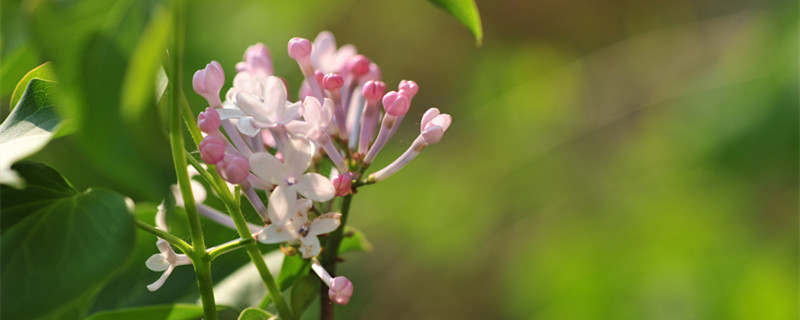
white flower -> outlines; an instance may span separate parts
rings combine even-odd
[[[251,83],[242,79],[244,89],[234,93],[232,97],[233,103],[238,108],[227,108],[219,109],[218,112],[222,120],[238,118],[237,126],[240,132],[253,138],[263,128],[269,128],[279,125],[283,125],[299,117],[303,113],[302,102],[293,103],[288,102],[285,85],[281,79],[270,75],[265,81],[262,88],[260,78],[256,77]]]
[[[318,34],[313,43],[313,49],[310,58],[312,64],[315,69],[320,70],[324,73],[341,72],[347,60],[356,54],[356,50],[355,46],[349,44],[343,46],[337,50],[335,38],[331,32],[327,31],[323,31]]]
[[[317,173],[304,173],[311,163],[313,150],[309,141],[304,138],[290,138],[283,151],[283,163],[268,152],[262,152],[254,153],[249,159],[252,172],[258,177],[269,183],[276,185],[269,199],[268,214],[271,208],[285,212],[292,212],[298,193],[308,199],[319,202],[331,200],[335,194],[335,187],[329,179]],[[272,221],[273,223],[281,221]]]
[[[261,230],[258,235],[259,242],[268,243],[275,243],[299,241],[300,245],[300,251],[304,260],[319,255],[321,246],[317,236],[334,231],[339,227],[341,214],[332,212],[324,214],[314,219],[309,224],[308,217],[308,212],[313,205],[311,201],[307,199],[298,199],[295,204],[295,210],[291,211],[268,210],[268,214],[273,223]],[[286,215],[290,212],[294,212],[294,214]]]
[[[153,271],[164,271],[161,277],[155,282],[147,286],[148,290],[152,292],[158,290],[164,283],[176,266],[191,264],[191,260],[187,256],[182,254],[180,255],[176,254],[170,244],[166,241],[160,238],[156,243],[161,253],[152,255],[146,262],[147,268]]]
[[[310,96],[305,98],[303,103],[304,109],[303,117],[305,121],[292,121],[286,126],[290,133],[303,135],[313,140],[318,140],[327,134],[327,129],[333,118],[333,101],[327,98],[324,99],[324,104],[321,105],[319,100]]]

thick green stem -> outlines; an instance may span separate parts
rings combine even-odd
[[[296,319],[283,298],[282,294],[266,264],[257,243],[254,241],[245,245],[247,252],[257,269],[265,285],[275,304],[277,310],[282,319]],[[238,204],[232,202],[230,196],[226,196],[224,200],[234,222],[237,230],[240,236],[243,240],[254,239]]]
[[[194,201],[187,169],[187,161],[185,155],[183,133],[181,126],[181,113],[183,54],[185,38],[185,13],[183,0],[174,0],[172,9],[175,15],[174,24],[174,38],[170,57],[171,67],[169,106],[170,106],[169,129],[171,148],[175,170],[183,199],[190,229],[193,252],[187,254],[193,262],[205,317],[208,320],[214,320],[218,318],[216,311],[210,267],[210,257],[207,252],[199,215]]]
[[[336,277],[336,265],[338,258],[339,247],[343,238],[343,231],[347,221],[352,195],[348,195],[343,198],[340,209],[341,215],[341,224],[336,230],[329,234],[322,255],[321,264],[329,273],[332,277]],[[323,283],[320,288],[321,308],[321,319],[330,320],[334,319],[333,305],[328,295],[328,287]]]

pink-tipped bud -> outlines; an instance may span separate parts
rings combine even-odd
[[[360,79],[360,81],[365,82],[370,80],[374,80],[376,81],[381,79],[381,73],[380,69],[377,64],[373,63],[370,63],[369,70],[369,72]]]
[[[204,132],[209,134],[214,133],[218,131],[221,124],[221,119],[219,113],[215,109],[211,107],[207,107],[205,111],[200,113],[197,120],[199,129]]]
[[[370,65],[371,61],[366,57],[362,55],[355,55],[349,59],[346,63],[346,68],[352,74],[356,77],[360,77],[366,74],[370,71]]]
[[[385,93],[387,88],[385,83],[381,81],[369,81],[364,84],[362,91],[362,94],[367,101],[371,103],[376,102],[382,98]]]
[[[390,115],[397,116],[401,116],[405,114],[409,109],[410,103],[408,96],[404,94],[393,91],[385,94],[383,97],[382,101],[385,112]]]
[[[440,114],[440,111],[436,108],[430,108],[423,116],[421,123],[421,135],[427,144],[434,144],[439,142],[449,127],[452,121],[452,117],[447,114]]]
[[[233,154],[226,154],[221,162],[217,166],[217,170],[221,177],[232,184],[238,184],[243,182],[248,179],[250,167],[249,162],[245,157]]]
[[[321,86],[323,85],[323,82],[325,75],[322,71],[318,70],[315,70],[314,72],[314,76],[318,84]]]
[[[270,53],[267,47],[262,43],[258,43],[248,47],[243,57],[243,62],[237,63],[236,67],[238,72],[246,71],[259,76],[267,77],[273,74],[273,67]]]
[[[335,195],[341,197],[348,196],[351,192],[351,183],[354,176],[353,172],[346,172],[335,177],[332,181],[336,191]]]
[[[193,77],[192,85],[195,92],[204,97],[212,106],[220,103],[219,93],[224,84],[225,80],[224,72],[220,64],[216,61],[212,61],[203,69],[196,71]]]
[[[340,89],[344,84],[344,80],[342,76],[338,74],[334,73],[330,73],[326,75],[325,75],[322,82],[323,82],[323,87],[327,90],[331,91]]]
[[[337,304],[344,305],[348,303],[353,293],[353,285],[351,281],[345,277],[341,276],[337,276],[331,280],[330,288],[328,293],[331,300]]]
[[[309,59],[312,49],[312,45],[310,41],[303,38],[296,37],[289,40],[288,46],[288,52],[290,57],[298,61],[305,60]]]
[[[214,165],[222,161],[225,154],[225,147],[226,149],[225,141],[221,137],[214,135],[209,135],[204,138],[201,142],[198,147],[202,159],[206,164]]]
[[[399,85],[399,91],[402,92],[406,93],[409,97],[409,98],[413,98],[417,93],[419,89],[418,85],[414,81],[406,80],[402,80]]]

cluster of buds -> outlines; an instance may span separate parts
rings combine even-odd
[[[284,80],[273,75],[272,61],[267,47],[259,43],[248,48],[242,61],[237,64],[232,87],[226,92],[224,101],[219,97],[226,78],[221,66],[215,60],[194,74],[193,89],[207,100],[209,107],[198,115],[198,126],[205,135],[198,149],[203,162],[216,168],[219,175],[230,184],[237,185],[260,214],[265,226],[255,232],[259,241],[266,243],[289,243],[296,246],[304,259],[313,259],[312,268],[329,287],[332,301],[343,304],[348,302],[354,286],[344,277],[331,278],[316,259],[322,250],[317,236],[332,232],[341,226],[341,213],[319,211],[330,206],[322,205],[315,208],[314,203],[326,203],[334,198],[351,195],[357,187],[386,179],[404,166],[428,145],[438,142],[451,123],[451,117],[435,108],[429,109],[421,119],[420,133],[409,149],[387,167],[370,174],[365,172],[399,127],[419,89],[415,81],[401,80],[396,90],[388,91],[387,84],[381,80],[381,68],[350,45],[337,48],[333,35],[322,31],[313,42],[302,38],[292,38],[288,44],[288,55],[296,61],[304,77],[297,100],[291,99]],[[200,204],[200,211],[219,222],[221,213]],[[324,160],[332,163],[330,178],[317,172]],[[265,206],[255,189],[265,190],[269,200]],[[163,255],[168,263],[172,255]]]

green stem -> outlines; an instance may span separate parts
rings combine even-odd
[[[231,241],[213,248],[209,249],[208,253],[212,261],[219,256],[223,254],[231,251],[245,246],[250,243],[254,242],[253,238],[248,239],[240,239],[236,241]]]
[[[341,223],[337,229],[328,235],[326,244],[322,253],[321,265],[329,272],[332,277],[336,277],[336,265],[340,245],[343,238],[343,233],[347,220],[352,198],[352,195],[348,195],[343,198],[340,209],[342,215],[340,219]],[[320,290],[321,302],[321,319],[333,319],[333,305],[327,293],[329,288],[323,283]]]
[[[165,240],[176,247],[180,250],[185,254],[193,252],[192,246],[176,236],[163,230],[154,227],[140,220],[136,219],[135,222],[139,228]]]
[[[245,245],[247,252],[257,269],[270,295],[271,295],[280,316],[284,319],[297,319],[292,313],[284,300],[281,292],[267,266],[265,262],[262,253],[254,241]],[[242,239],[254,239],[238,204],[238,202],[234,203],[230,201],[229,195],[225,202],[226,206],[230,213],[239,234]]]
[[[206,251],[203,232],[201,226],[199,214],[193,198],[187,167],[187,161],[185,155],[183,133],[181,126],[181,92],[183,64],[183,54],[185,39],[185,12],[184,0],[173,0],[174,24],[174,41],[170,57],[171,63],[170,104],[169,130],[172,155],[178,182],[184,202],[191,234],[193,252],[187,254],[193,262],[205,317],[209,320],[216,320],[218,316],[216,311],[210,267],[210,257]]]

